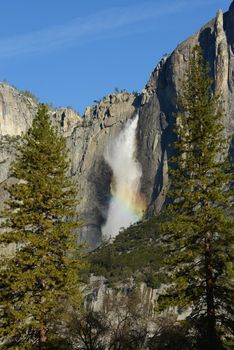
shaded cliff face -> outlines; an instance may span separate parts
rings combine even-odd
[[[153,72],[141,95],[137,96],[126,92],[108,95],[96,106],[88,107],[82,119],[73,110],[63,109],[50,112],[54,124],[59,126],[66,139],[70,151],[71,163],[71,176],[78,182],[80,203],[78,209],[85,223],[80,234],[81,241],[86,241],[91,250],[101,243],[102,236],[101,229],[106,220],[110,201],[112,171],[105,161],[103,156],[108,143],[120,134],[127,120],[134,117],[138,112],[139,116],[137,132],[137,151],[136,157],[142,168],[141,191],[145,197],[148,208],[147,212],[149,216],[161,210],[165,200],[165,189],[168,184],[168,158],[172,149],[168,146],[173,140],[174,136],[172,131],[174,123],[173,113],[177,110],[176,102],[184,75],[188,65],[189,54],[194,45],[200,44],[203,49],[205,58],[210,64],[216,92],[223,95],[225,112],[224,122],[226,135],[230,135],[234,130],[234,1],[229,10],[224,16],[220,10],[215,20],[211,21],[187,40],[180,44],[170,56],[164,57]],[[14,157],[14,148],[18,136],[25,132],[31,124],[37,108],[36,104],[31,99],[24,96],[11,87],[0,83],[0,180],[1,184],[0,191],[1,198],[6,195],[2,189],[3,183],[7,181],[9,165]]]

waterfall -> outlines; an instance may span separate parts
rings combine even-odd
[[[108,144],[104,154],[104,158],[111,168],[113,172],[113,175],[111,185],[111,198],[105,225],[102,228],[103,237],[115,237],[123,227],[127,227],[141,219],[146,206],[145,201],[140,192],[140,181],[142,174],[141,164],[136,159],[136,131],[139,117],[138,115],[133,119],[129,120],[126,124],[124,128],[114,140]]]

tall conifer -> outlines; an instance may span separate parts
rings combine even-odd
[[[228,165],[229,161],[227,157],[228,143],[223,135],[223,114],[220,108],[220,97],[212,94],[212,81],[209,75],[209,68],[203,60],[201,48],[197,46],[192,51],[188,69],[182,89],[182,93],[179,102],[180,112],[176,114],[176,130],[178,138],[174,145],[176,150],[176,155],[171,160],[171,169],[172,188],[170,194],[173,200],[167,209],[169,217],[162,225],[163,241],[168,247],[168,255],[165,259],[167,273],[169,278],[170,284],[159,300],[160,307],[176,306],[184,308],[191,308],[192,312],[190,317],[195,322],[201,321],[202,339],[201,349],[213,350],[222,348],[219,341],[219,331],[223,329],[223,335],[232,337],[234,309],[233,294],[234,287],[233,280],[233,255],[234,221],[228,214],[231,195],[228,187],[233,179],[233,173]]]
[[[1,246],[6,247],[11,243],[16,245],[15,255],[11,256],[6,254],[1,257],[1,310],[3,323],[1,327],[1,338],[18,346],[20,350],[24,348],[23,344],[33,343],[33,348],[45,349],[50,332],[50,327],[58,316],[58,312],[63,304],[71,305],[80,303],[81,297],[79,290],[79,277],[78,272],[82,264],[74,230],[79,224],[76,220],[76,191],[73,183],[67,174],[69,163],[64,139],[59,134],[51,124],[47,109],[44,104],[40,106],[31,128],[27,133],[18,149],[17,157],[12,167],[12,175],[17,181],[7,188],[10,196],[5,210],[2,215],[5,219],[2,228],[2,232],[0,236]]]

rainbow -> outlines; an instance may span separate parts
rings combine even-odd
[[[133,219],[134,221],[138,221],[142,218],[147,207],[147,205],[146,200],[144,195],[140,193],[132,193],[132,187],[125,184],[120,188],[116,189],[112,182],[111,189],[111,195],[114,200],[122,207],[123,207],[125,211],[129,213],[129,214]]]

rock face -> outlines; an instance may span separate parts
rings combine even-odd
[[[164,287],[163,285],[158,289],[154,289],[143,283],[136,284],[133,280],[126,280],[124,284],[119,284],[112,286],[108,285],[107,280],[103,277],[97,277],[92,275],[88,284],[83,286],[84,301],[84,305],[87,310],[91,310],[95,312],[99,312],[111,315],[111,319],[117,319],[118,322],[118,317],[121,316],[121,309],[127,312],[128,305],[129,301],[134,302],[134,306],[135,310],[140,310],[140,315],[146,317],[149,330],[152,326],[152,330],[156,329],[156,325],[150,324],[154,319],[157,314],[156,308],[158,297],[162,292]],[[174,313],[174,317],[176,315],[178,321],[185,320],[191,311],[188,309],[179,309],[175,307],[170,309],[170,313]],[[167,314],[166,311],[162,316]],[[133,296],[135,292],[135,299]]]
[[[225,114],[224,122],[226,135],[232,135],[234,128],[233,78],[234,72],[234,4],[233,2],[228,12],[223,15],[221,9],[218,13],[216,19],[211,21],[187,40],[180,44],[170,56],[164,58],[159,64],[153,72],[142,94],[142,104],[140,112],[140,122],[138,136],[139,151],[138,156],[143,168],[142,186],[148,197],[150,213],[154,211],[159,211],[164,203],[164,197],[163,190],[168,183],[167,170],[168,165],[167,160],[170,155],[171,149],[168,147],[173,139],[173,133],[172,131],[174,123],[173,114],[177,109],[176,101],[180,90],[180,81],[183,80],[188,63],[190,50],[198,44],[202,47],[205,58],[209,63],[211,68],[211,73],[214,80],[214,87],[217,93],[222,95],[224,100]]]
[[[31,124],[34,116],[37,105],[32,99],[27,97],[20,93],[14,88],[5,84],[1,84],[0,87],[0,134],[3,136],[7,135],[11,137],[11,136],[15,136],[20,135],[25,133]]]
[[[91,249],[97,247],[101,242],[101,227],[105,222],[109,205],[110,197],[111,170],[104,161],[103,154],[106,146],[122,129],[127,119],[139,114],[137,137],[137,159],[142,166],[143,173],[141,183],[141,189],[146,199],[148,207],[148,215],[161,210],[165,200],[165,193],[164,189],[168,183],[168,160],[171,150],[169,146],[173,139],[173,129],[174,121],[173,114],[177,109],[176,103],[182,80],[188,65],[189,55],[193,46],[200,44],[203,50],[205,58],[210,64],[216,93],[223,95],[225,111],[224,123],[226,135],[231,135],[234,130],[234,4],[233,1],[229,10],[225,15],[219,10],[217,17],[188,39],[180,44],[171,55],[164,57],[154,70],[148,82],[140,95],[130,94],[124,92],[107,95],[99,104],[87,108],[84,117],[80,118],[77,114],[70,109],[51,111],[51,117],[54,123],[60,126],[61,131],[66,138],[71,158],[71,175],[77,180],[79,187],[80,204],[78,209],[83,218],[84,224],[80,236],[81,240],[86,242]],[[24,96],[11,87],[0,83],[0,132],[1,136],[0,161],[0,180],[2,184],[7,180],[9,165],[14,156],[14,144],[19,136],[26,131],[32,122],[37,106],[30,98]],[[0,189],[2,196],[4,192]]]
[[[107,308],[109,308],[111,304],[110,301],[114,302],[120,306],[118,307],[124,307],[123,302],[123,297],[127,297],[131,294],[133,290],[137,290],[137,294],[138,294],[136,302],[141,303],[141,308],[143,313],[148,316],[151,316],[155,314],[155,308],[157,303],[157,299],[159,294],[159,290],[153,289],[149,287],[144,283],[139,284],[137,287],[133,281],[126,281],[125,285],[120,285],[113,287],[108,286],[107,282],[104,277],[99,277],[91,276],[90,279],[89,284],[84,286],[85,303],[85,307],[94,311],[95,312],[109,312],[113,310]]]
[[[107,164],[105,163],[103,155],[108,142],[116,137],[123,127],[126,120],[130,118],[136,113],[135,100],[135,96],[127,93],[117,93],[119,94],[109,95],[102,100],[97,106],[87,108],[85,114],[83,122],[74,129],[68,141],[69,148],[71,152],[71,173],[76,179],[79,184],[80,190],[80,202],[79,209],[84,220],[85,224],[80,233],[81,242],[86,241],[89,247],[97,247],[101,241],[101,227],[105,222],[109,205],[110,195],[111,171]]]

